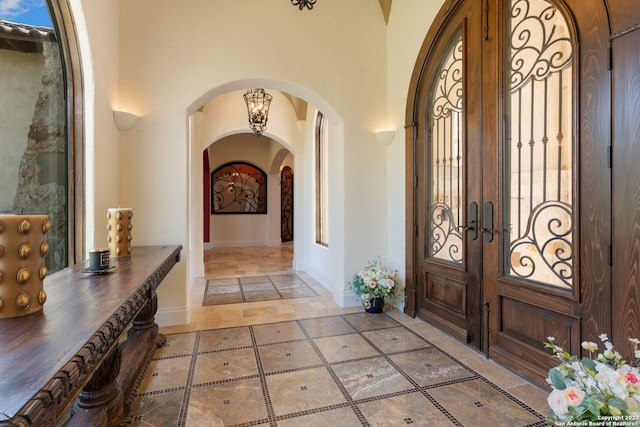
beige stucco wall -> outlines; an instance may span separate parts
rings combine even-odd
[[[112,110],[118,107],[119,52],[118,39],[118,2],[101,0],[97,1],[69,0],[74,14],[80,47],[83,72],[84,100],[85,115],[84,120],[86,171],[86,209],[87,213],[86,242],[88,249],[105,247],[107,242],[106,217],[107,209],[111,207],[125,206],[120,197],[121,174],[119,158],[119,135],[113,120]],[[138,214],[134,207],[133,238],[137,235]]]
[[[42,54],[32,53],[24,53],[0,49],[0,96],[11,101],[0,103],[0,151],[2,158],[0,170],[0,212],[12,209],[17,186],[20,163],[27,145],[29,129],[33,119],[35,107],[41,87],[42,70],[44,65],[44,58]]]
[[[196,178],[202,147],[192,147],[197,110],[208,101],[232,92],[256,86],[289,92],[324,112],[331,124],[331,233],[329,250],[316,247],[311,234],[313,221],[311,156],[298,155],[309,150],[312,134],[309,121],[296,130],[296,123],[273,128],[272,138],[294,151],[297,189],[296,228],[297,266],[318,276],[341,304],[353,303],[345,284],[367,259],[382,256],[404,265],[404,115],[407,88],[418,50],[441,1],[399,0],[394,3],[388,27],[375,0],[323,0],[311,11],[300,11],[284,0],[263,0],[252,2],[249,10],[246,2],[191,1],[179,3],[169,0],[112,1],[108,0],[69,0],[80,17],[77,21],[81,34],[86,82],[87,144],[93,147],[88,162],[93,200],[89,199],[89,236],[103,221],[101,213],[114,204],[134,207],[134,244],[181,244],[186,248],[182,260],[160,287],[158,320],[163,324],[181,323],[189,319],[188,289],[197,269],[191,262],[197,239],[202,206],[196,204],[202,193]],[[114,127],[110,109],[117,108],[137,113],[142,117],[133,129],[120,133]],[[378,144],[374,132],[391,126],[399,130],[390,146]],[[223,132],[235,133],[247,126],[242,116],[243,123],[228,125]],[[205,142],[210,143],[225,135],[220,133]],[[302,229],[307,239],[297,242]]]
[[[112,111],[131,108],[131,103],[122,106],[119,95],[120,57],[120,33],[119,2],[110,0],[68,0],[73,14],[81,55],[84,93],[84,115],[83,120],[85,144],[86,169],[85,173],[86,185],[85,199],[86,219],[86,245],[88,249],[106,246],[106,213],[108,208],[122,206],[132,207],[134,211],[132,236],[134,245],[146,245],[161,241],[168,244],[184,244],[186,231],[181,239],[163,239],[165,229],[173,229],[172,224],[150,233],[144,226],[151,211],[157,210],[164,219],[172,219],[162,215],[162,206],[155,204],[144,210],[152,193],[128,204],[131,200],[122,197],[122,187],[129,185],[129,179],[142,180],[150,188],[157,188],[155,177],[125,171],[124,167],[136,170],[139,164],[154,163],[153,155],[136,157],[129,162],[122,162],[121,147],[124,143],[115,125]],[[190,304],[188,300],[187,269],[188,252],[183,250],[182,261],[170,271],[159,291],[164,318],[159,320],[165,324],[183,323],[189,319]],[[160,169],[171,169],[170,163],[159,166]],[[134,129],[121,133],[135,133]],[[155,241],[148,236],[159,236]],[[141,22],[149,21],[146,16]]]
[[[406,111],[409,86],[419,52],[431,23],[444,2],[443,0],[394,0],[389,20],[387,37],[388,61],[388,127],[396,130],[394,139],[387,149],[387,169],[389,173],[386,181],[388,198],[387,199],[388,219],[387,223],[388,237],[388,246],[387,255],[391,264],[399,270],[404,280],[405,259],[406,255],[405,247],[406,237],[405,229],[406,187],[405,180],[406,154],[405,149],[406,137]]]
[[[334,123],[343,123],[344,133],[335,139],[344,139],[344,145],[336,144],[346,166],[335,173],[337,178],[345,173],[344,190],[334,192],[335,219],[331,222],[335,237],[330,247],[333,268],[326,271],[325,284],[334,290],[334,298],[340,302],[344,297],[347,265],[352,258],[374,256],[386,249],[385,210],[375,208],[385,197],[384,173],[385,163],[384,150],[376,146],[372,130],[386,114],[386,78],[385,25],[376,3],[368,0],[326,0],[311,13],[303,13],[289,3],[276,0],[254,2],[248,14],[246,2],[184,2],[176,12],[175,1],[148,1],[120,2],[120,101],[138,109],[143,117],[131,134],[122,134],[121,169],[129,185],[120,187],[123,204],[139,203],[146,223],[138,231],[148,243],[185,242],[189,216],[189,200],[186,192],[188,172],[187,115],[189,107],[205,93],[222,85],[240,80],[255,81],[263,86],[287,91],[321,108]],[[378,238],[358,237],[372,229],[381,230]],[[156,23],[171,23],[171,25],[146,25],[150,9]],[[153,155],[147,163],[134,165],[132,159],[147,158],[152,151]],[[357,224],[347,230],[345,223]],[[359,160],[367,152],[368,161]],[[314,265],[303,265],[305,269],[314,269]],[[313,264],[313,257],[304,261]],[[153,232],[163,228],[163,234]],[[345,252],[353,255],[345,259]]]

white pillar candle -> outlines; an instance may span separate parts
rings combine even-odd
[[[110,255],[116,257],[127,257],[131,255],[131,244],[132,238],[131,234],[132,226],[131,219],[133,215],[132,209],[128,208],[109,208],[107,215],[108,222],[107,226],[108,232],[108,240]]]
[[[42,310],[47,295],[43,289],[43,281],[47,274],[47,269],[43,260],[49,249],[45,239],[46,233],[50,231],[51,226],[47,215],[22,215],[0,214],[0,318],[9,318],[27,315]]]

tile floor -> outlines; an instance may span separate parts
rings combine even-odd
[[[206,306],[239,303],[317,296],[318,294],[299,277],[295,274],[272,274],[246,277],[216,278],[207,279],[202,304]]]
[[[205,254],[206,279],[199,280],[192,288],[192,322],[186,325],[160,329],[167,337],[167,344],[155,352],[132,399],[132,426],[408,426],[542,426],[547,411],[546,392],[420,320],[411,318],[396,310],[385,309],[385,314],[367,314],[360,308],[340,308],[331,301],[330,293],[307,275],[291,270],[292,245],[229,249],[208,249]],[[202,304],[207,280],[277,275],[297,274],[318,296],[206,306]]]

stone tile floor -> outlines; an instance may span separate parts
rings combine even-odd
[[[206,306],[215,305],[274,300],[317,296],[318,294],[299,277],[295,274],[284,274],[266,275],[231,278],[213,278],[207,280],[202,304]]]
[[[166,345],[156,351],[146,368],[132,400],[132,426],[405,426],[543,426],[547,392],[420,320],[411,318],[393,309],[381,314],[365,314],[361,308],[341,308],[332,303],[329,292],[304,273],[296,272],[319,296],[208,306],[201,305],[207,280],[199,280],[192,288],[192,319],[191,324],[161,329],[167,339]],[[204,255],[207,278],[243,277],[290,273],[292,245],[270,247],[208,250]]]

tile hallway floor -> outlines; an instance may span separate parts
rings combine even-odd
[[[234,278],[212,278],[207,280],[202,304],[206,306],[236,303],[262,301],[317,296],[317,293],[295,274],[274,274],[270,275],[253,276]]]
[[[134,397],[132,426],[344,426],[443,425],[530,426],[545,425],[543,415],[547,411],[546,392],[423,322],[391,309],[380,315],[364,313],[361,308],[341,309],[333,303],[328,292],[309,277],[297,272],[320,295],[315,297],[213,306],[201,306],[206,280],[199,281],[192,289],[193,315],[190,325],[160,329],[167,336],[167,344],[153,355]],[[291,273],[291,245],[272,247],[209,250],[205,255],[206,275],[210,278]]]

